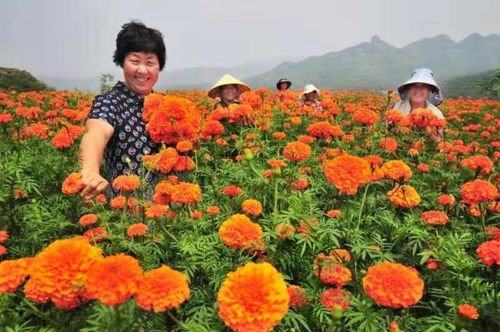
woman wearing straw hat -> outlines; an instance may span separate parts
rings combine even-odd
[[[250,87],[241,81],[228,74],[224,74],[219,80],[216,84],[212,86],[208,92],[208,96],[212,98],[221,98],[214,106],[214,108],[221,107],[225,108],[234,103],[239,103],[238,99],[241,93],[251,90]]]
[[[304,88],[304,89],[300,97],[301,99],[302,105],[305,105],[312,106],[317,110],[321,110],[322,106],[318,99],[319,98],[320,90],[312,84],[307,84]]]
[[[439,86],[433,77],[433,73],[430,69],[424,68],[420,68],[413,71],[410,79],[405,82],[398,87],[398,91],[402,100],[394,104],[391,108],[398,109],[405,115],[410,114],[412,110],[419,108],[428,108],[435,114],[438,119],[444,119],[443,113],[435,106],[440,105],[443,101],[441,90]],[[443,140],[443,131],[441,129],[435,136],[436,140]]]
[[[276,84],[276,86],[277,90],[281,91],[285,91],[289,89],[292,84],[292,82],[286,78],[281,78]]]

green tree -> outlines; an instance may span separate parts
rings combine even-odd
[[[108,73],[104,74],[103,73],[100,77],[100,92],[102,93],[111,89],[114,79],[113,75]]]

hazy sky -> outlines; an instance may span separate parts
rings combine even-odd
[[[116,36],[122,24],[136,18],[149,26],[160,30],[164,35],[168,53],[167,68],[172,70],[195,66],[232,66],[255,60],[277,59],[285,57],[319,55],[332,51],[336,51],[368,40],[375,35],[395,46],[400,47],[424,37],[431,37],[443,33],[455,40],[460,40],[474,32],[486,35],[500,32],[500,0],[410,0],[351,0],[347,1],[323,0],[173,0],[154,1],[104,0],[3,0],[1,4],[0,35],[0,66],[24,68],[36,74],[69,77],[89,77],[108,72],[116,72],[112,59]]]

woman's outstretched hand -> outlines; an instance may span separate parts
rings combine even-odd
[[[107,180],[105,179],[97,172],[88,171],[82,170],[82,180],[84,187],[81,193],[81,195],[84,201],[88,201],[104,191],[109,184]]]

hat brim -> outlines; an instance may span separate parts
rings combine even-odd
[[[238,86],[238,90],[240,94],[251,90],[251,89],[248,85],[241,83],[223,83],[225,84],[216,85],[213,87],[208,91],[208,95],[209,97],[214,99],[218,97],[220,97],[220,87],[228,85],[236,85]]]
[[[398,93],[401,95],[405,93],[411,84],[420,83],[429,85],[433,91],[434,92],[439,92],[440,88],[438,84],[433,80],[424,79],[412,78],[399,86],[398,89]]]
[[[277,90],[280,90],[280,87],[281,83],[287,83],[287,89],[289,89],[291,87],[292,83],[291,81],[279,81],[276,85]]]

